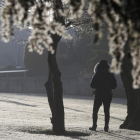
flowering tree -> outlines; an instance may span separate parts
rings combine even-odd
[[[5,42],[9,41],[9,37],[14,35],[12,31],[15,25],[24,28],[28,23],[33,29],[30,37],[29,38],[30,45],[29,46],[29,52],[35,50],[41,55],[44,49],[41,45],[41,43],[44,44],[48,51],[49,75],[48,81],[45,84],[48,96],[50,106],[52,113],[52,118],[53,130],[54,134],[64,134],[65,130],[64,121],[64,110],[62,96],[63,88],[62,90],[61,74],[59,70],[57,65],[55,56],[56,56],[57,45],[62,36],[67,39],[71,39],[70,35],[66,33],[66,29],[68,26],[72,27],[75,25],[80,25],[79,29],[82,28],[81,24],[78,24],[83,17],[83,12],[85,8],[89,15],[86,18],[85,22],[87,22],[91,17],[93,21],[90,27],[94,27],[95,42],[98,42],[102,35],[102,23],[105,18],[108,25],[109,33],[108,37],[109,39],[110,53],[112,56],[111,71],[117,73],[121,73],[127,97],[128,115],[123,125],[121,125],[121,128],[136,128],[136,122],[133,120],[137,120],[137,129],[140,129],[140,120],[136,119],[140,114],[140,96],[139,92],[140,78],[140,51],[139,42],[140,32],[139,28],[140,20],[139,14],[140,8],[140,4],[139,0],[97,0],[6,0],[5,5],[2,12],[2,38]],[[92,29],[87,32],[92,34]],[[134,105],[135,100],[137,105]],[[130,86],[133,85],[133,88]],[[136,110],[136,113],[133,111]]]

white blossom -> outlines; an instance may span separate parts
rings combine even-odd
[[[103,19],[104,17],[109,27],[109,33],[108,37],[109,41],[109,48],[110,48],[109,52],[112,56],[111,69],[112,72],[119,73],[121,72],[121,67],[124,56],[124,47],[129,38],[130,49],[130,53],[132,58],[132,63],[133,67],[132,71],[133,85],[134,88],[138,88],[140,85],[140,40],[139,42],[140,34],[140,23],[139,12],[140,12],[139,8],[133,8],[128,11],[124,8],[127,1],[117,0],[90,0],[92,1],[84,0],[63,0],[63,2],[68,3],[69,7],[69,15],[68,19],[73,21],[77,20],[82,19],[83,14],[83,10],[86,4],[88,5],[88,12],[93,21],[93,26],[90,21],[90,25],[94,27],[93,33],[94,31],[95,41],[99,41],[103,34],[101,26],[102,26]],[[12,31],[13,31],[13,26],[19,26],[24,28],[28,22],[32,28],[31,36],[29,38],[30,45],[29,46],[29,50],[31,53],[34,49],[37,53],[42,54],[44,49],[40,43],[44,44],[45,48],[52,53],[54,53],[53,47],[51,46],[53,42],[51,35],[56,34],[67,39],[72,39],[71,35],[66,32],[66,28],[64,23],[59,22],[59,18],[65,18],[65,14],[63,11],[63,7],[59,8],[59,3],[58,8],[54,7],[57,5],[52,1],[44,0],[36,1],[30,0],[26,1],[22,0],[6,0],[5,5],[3,9],[1,14],[2,22],[1,29],[2,27],[2,38],[5,42],[9,41],[10,37],[14,35]],[[73,41],[82,37],[78,34],[80,36],[74,36]],[[135,1],[132,3],[134,4],[137,2]],[[81,30],[79,27],[77,30]],[[123,16],[126,14],[128,16]],[[115,5],[113,8],[113,4]],[[120,11],[117,10],[120,9]]]

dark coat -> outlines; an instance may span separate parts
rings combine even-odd
[[[105,65],[107,64],[103,65],[100,65],[100,62],[97,67],[97,71],[92,78],[92,80],[90,86],[95,89],[96,89],[96,95],[106,96],[107,95],[111,95],[112,91],[111,90],[116,88],[117,87],[117,83],[115,78],[113,74],[109,72],[109,66],[106,66],[109,64]]]

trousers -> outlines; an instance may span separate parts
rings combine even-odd
[[[105,119],[105,126],[108,126],[109,125],[110,115],[110,106],[112,99],[112,95],[109,95],[105,96],[95,96],[93,110],[93,125],[97,125],[98,113],[99,109],[103,102],[104,109]]]

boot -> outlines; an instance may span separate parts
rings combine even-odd
[[[128,114],[124,122],[120,125],[120,129],[127,129],[129,123],[129,119],[130,121]]]
[[[105,126],[104,129],[105,132],[108,132],[109,126]]]
[[[93,125],[93,126],[89,128],[89,130],[96,131],[97,125]]]

